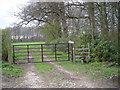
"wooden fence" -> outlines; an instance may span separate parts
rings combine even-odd
[[[88,47],[84,48],[75,48],[74,51],[74,61],[81,61],[82,63],[87,61],[88,58],[90,58],[90,48],[88,43]]]

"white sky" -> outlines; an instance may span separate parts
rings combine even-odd
[[[20,11],[19,8],[20,8],[29,1],[35,1],[33,0],[0,0],[0,29],[5,29],[3,28],[10,27],[12,25],[14,25],[12,24],[20,20],[16,19],[18,18],[14,16],[14,13],[16,13]],[[120,1],[120,0],[113,0],[114,1]],[[77,0],[78,2],[80,0]],[[37,0],[40,1],[42,0]],[[47,0],[50,1],[52,0]],[[74,0],[71,1],[76,1]],[[88,1],[90,0],[85,0]],[[111,1],[112,1],[112,0],[108,0]],[[68,0],[64,0],[66,1]],[[98,0],[94,0],[96,1]]]
[[[20,8],[30,0],[0,0],[0,29],[5,29],[3,28],[9,27],[14,23],[17,21],[19,20],[14,16],[14,13],[16,13],[20,11],[19,8]]]

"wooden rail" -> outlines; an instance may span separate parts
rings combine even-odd
[[[79,61],[78,60],[80,61],[83,60],[87,58],[90,58],[90,50],[89,45],[88,43],[88,48],[75,48],[75,61]]]

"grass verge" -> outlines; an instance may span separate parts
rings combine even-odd
[[[36,70],[37,70],[39,74],[44,75],[45,75],[46,72],[53,72],[55,69],[51,64],[44,62],[40,63],[36,63],[34,64],[36,68]],[[33,57],[35,62],[39,62],[42,61],[41,58],[41,54],[40,49],[33,49],[32,51],[35,53],[32,53],[32,57]],[[37,45],[32,47],[33,48],[40,48],[39,44],[37,47]]]
[[[83,72],[83,73],[92,77],[95,79],[106,79],[113,75],[118,75],[118,68],[116,67],[108,67],[108,65],[103,63],[99,65],[93,64],[86,64],[78,62],[74,63],[70,62],[59,62],[57,63],[65,68],[65,69],[70,70],[76,72]]]
[[[55,69],[52,65],[45,62],[46,63],[42,62],[44,63],[35,63],[35,66],[38,72],[43,75],[44,74],[47,72],[54,72]]]
[[[19,76],[23,74],[22,68],[20,64],[11,64],[7,62],[2,62],[2,66],[1,64],[2,68],[2,74],[8,76]]]

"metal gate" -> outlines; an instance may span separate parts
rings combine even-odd
[[[13,63],[36,63],[45,62],[49,62],[64,61],[70,61],[71,55],[72,57],[71,52],[72,52],[70,46],[72,46],[68,43],[58,43],[56,44],[31,44],[17,45],[13,45]]]

